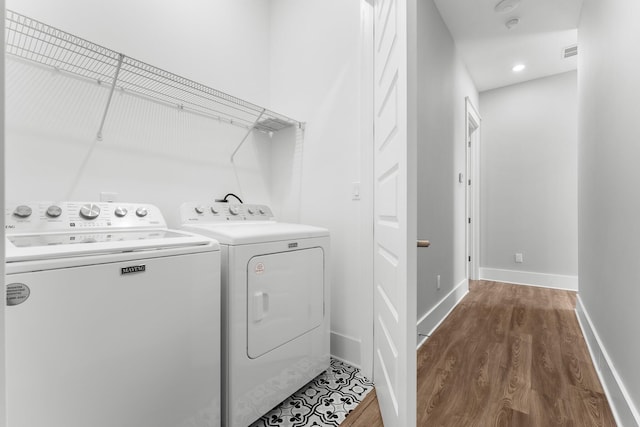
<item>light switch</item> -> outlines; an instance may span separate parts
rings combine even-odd
[[[360,182],[353,182],[352,185],[352,200],[356,201],[360,200]]]

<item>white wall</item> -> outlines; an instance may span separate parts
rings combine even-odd
[[[474,105],[478,106],[478,94],[467,70],[461,60],[452,37],[432,0],[418,2],[418,238],[430,240],[430,248],[418,250],[418,318],[423,320],[419,326],[419,333],[428,333],[434,323],[423,317],[432,310],[443,304],[446,296],[455,289],[466,286],[465,237],[465,185],[458,182],[458,173],[465,173],[465,97],[470,97]],[[441,290],[436,289],[436,275],[441,275]],[[449,310],[445,310],[437,317],[441,317]]]
[[[6,0],[7,8],[127,55],[249,101],[261,104],[268,104],[269,86],[269,0],[264,0],[138,0],[134,1],[122,0],[100,1],[96,0]]]
[[[577,72],[569,72],[480,93],[480,101],[482,118],[481,193],[481,277],[501,280],[538,284],[577,289],[578,254],[577,245]],[[515,263],[515,253],[523,253],[524,263]],[[548,279],[551,275],[551,283],[538,283],[540,277]],[[533,274],[523,276],[513,272],[525,272]],[[492,277],[496,274],[505,274],[505,277]]]
[[[361,143],[362,138],[361,95],[371,89],[361,78],[361,2],[354,1],[330,0],[319,2],[308,0],[273,0],[271,14],[272,42],[270,99],[273,108],[307,122],[301,159],[302,188],[301,221],[326,227],[331,230],[331,311],[332,353],[371,372],[372,355],[372,285],[361,273],[366,270],[372,271],[371,259],[362,254],[362,247],[372,247],[362,241],[372,235],[370,222],[372,199],[364,181],[362,201],[351,201],[351,183],[361,181],[365,175],[361,170]]]
[[[101,142],[95,140],[107,93],[105,88],[13,60],[8,64],[7,123],[7,200],[56,199],[96,200],[101,191],[117,192],[120,200],[151,202],[159,206],[171,225],[178,225],[177,205],[184,200],[206,199],[241,190],[246,201],[272,203],[283,220],[296,220],[328,227],[332,235],[332,340],[337,355],[368,369],[372,362],[372,291],[365,276],[373,270],[362,241],[370,237],[370,192],[365,181],[362,202],[351,201],[351,184],[361,179],[361,97],[369,88],[362,82],[360,4],[339,2],[229,0],[180,2],[124,1],[109,2],[62,0],[54,5],[44,0],[10,0],[8,7],[62,29],[160,67],[308,122],[306,132],[292,129],[270,138],[260,134],[251,137],[237,157],[239,184],[228,158],[245,131],[124,94],[115,94]]]
[[[640,36],[637,19],[640,14],[640,2],[621,0],[602,1],[585,0],[579,27],[579,229],[579,254],[580,300],[591,318],[594,330],[600,338],[600,368],[609,370],[620,377],[616,385],[615,376],[605,376],[605,384],[614,394],[614,405],[619,406],[620,425],[631,426],[640,424],[640,372],[637,363],[640,358],[640,341],[638,337],[640,290],[640,274],[638,269],[640,232],[638,217],[640,209],[638,162],[640,158],[640,146],[636,130],[640,112],[638,98],[640,94],[640,51],[636,46]],[[626,387],[627,403],[622,400],[623,392]],[[634,408],[636,416],[635,422],[631,414]]]
[[[178,205],[186,200],[212,200],[229,192],[240,193],[248,202],[269,203],[270,167],[270,145],[268,135],[255,133],[237,156],[237,178],[228,158],[247,131],[125,94],[116,93],[107,117],[103,141],[96,143],[96,135],[108,94],[107,88],[13,60],[7,62],[7,160],[6,176],[7,200],[98,200],[100,191],[117,192],[121,201],[142,201],[157,204],[173,227],[178,225]],[[8,7],[95,42],[224,91],[259,102],[267,102],[269,95],[269,2],[230,0],[158,3],[151,0],[133,3],[122,0],[111,2],[64,0],[53,5],[45,0],[9,0]]]

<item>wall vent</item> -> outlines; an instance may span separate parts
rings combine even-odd
[[[562,57],[565,59],[575,56],[578,54],[578,47],[577,45],[573,45],[563,49],[562,53]]]

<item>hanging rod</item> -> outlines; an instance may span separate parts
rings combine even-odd
[[[191,80],[109,49],[13,11],[6,9],[6,34],[5,39],[7,55],[25,59],[99,83],[108,83],[111,87],[110,98],[115,89],[132,93],[165,104],[247,129],[253,129],[271,133],[290,127],[304,128],[304,123],[298,121]],[[100,136],[109,105],[107,105],[99,132]]]

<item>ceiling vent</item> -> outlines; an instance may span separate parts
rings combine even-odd
[[[565,59],[575,56],[577,56],[578,52],[578,45],[575,45],[564,48],[562,52],[562,57]]]

